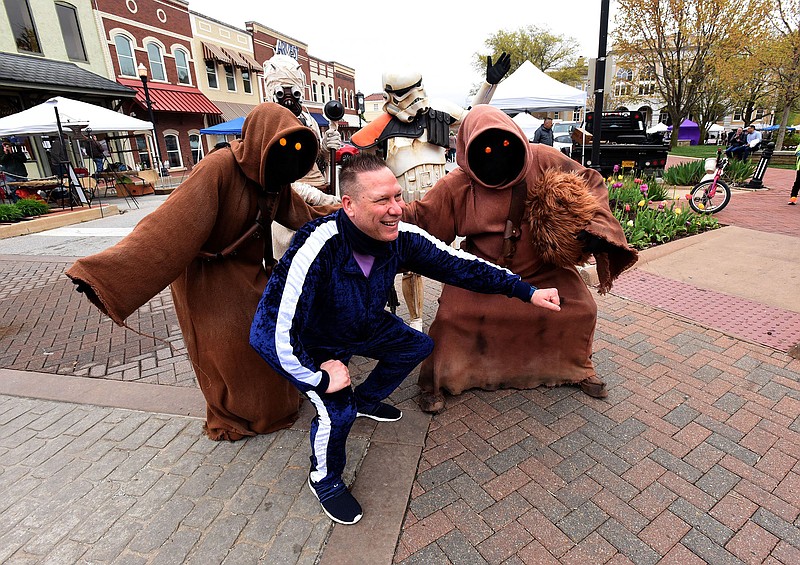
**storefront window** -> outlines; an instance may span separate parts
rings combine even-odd
[[[187,55],[183,50],[179,49],[175,51],[175,59],[178,78],[178,82],[182,84],[191,84],[190,72]]]
[[[199,134],[191,134],[189,138],[193,162],[195,164],[199,163],[203,156],[203,150]]]

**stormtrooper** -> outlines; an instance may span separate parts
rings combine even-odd
[[[340,199],[335,195],[328,194],[329,184],[320,168],[320,163],[324,169],[331,151],[338,150],[343,144],[339,133],[334,123],[323,135],[317,122],[303,104],[306,85],[305,75],[298,61],[288,55],[274,55],[264,65],[265,96],[272,101],[283,106],[291,111],[303,125],[313,130],[320,143],[320,149],[315,163],[305,176],[291,184],[291,188],[301,196],[308,204],[313,206],[338,204]],[[278,225],[273,228],[273,253],[275,258],[280,258],[288,247],[294,232],[282,226]]]
[[[351,142],[360,149],[376,148],[384,155],[387,165],[395,175],[403,190],[403,197],[406,202],[420,200],[445,174],[446,155],[449,148],[451,128],[460,124],[469,110],[448,101],[429,99],[425,91],[420,72],[411,70],[398,70],[383,73],[382,78],[384,89],[384,113],[352,136]],[[403,273],[402,290],[409,312],[409,326],[422,332],[423,283],[421,277],[413,273]],[[491,56],[487,57],[486,78],[473,99],[472,106],[489,103],[497,85],[510,68],[510,56],[503,52],[493,65]]]

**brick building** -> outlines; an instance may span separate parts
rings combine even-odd
[[[192,46],[192,29],[187,2],[180,0],[95,0],[95,7],[104,45],[109,55],[110,72],[117,82],[136,90],[135,101],[123,104],[124,112],[149,121],[145,90],[140,75],[142,69],[147,71],[147,82],[161,160],[169,162],[169,170],[174,173],[188,171],[203,156],[199,130],[215,121],[223,113],[198,87],[197,66],[204,63],[194,61]],[[144,136],[138,136],[131,157],[133,163],[145,167],[150,167]]]

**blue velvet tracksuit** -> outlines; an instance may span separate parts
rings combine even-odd
[[[288,379],[314,404],[317,414],[311,426],[311,479],[321,501],[331,498],[346,488],[341,478],[345,465],[345,442],[358,411],[367,412],[391,394],[420,362],[431,353],[434,344],[428,336],[411,328],[385,309],[396,274],[408,271],[477,292],[514,296],[528,302],[535,289],[514,273],[447,245],[416,226],[400,222],[398,239],[384,244],[367,277],[362,271],[353,255],[355,239],[347,233],[366,238],[352,223],[342,209],[333,214],[310,222],[297,232],[289,249],[275,267],[259,304],[251,330],[250,343],[271,367]],[[354,390],[350,387],[330,394],[325,392],[329,385],[329,375],[318,366],[327,360],[336,359],[346,364],[354,354],[378,360],[378,364],[365,381]]]

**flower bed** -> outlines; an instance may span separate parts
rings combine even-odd
[[[643,249],[720,227],[719,222],[713,216],[696,214],[679,200],[668,200],[669,190],[662,184],[657,184],[653,178],[638,178],[630,174],[621,174],[618,170],[607,179],[610,206],[614,215],[622,226],[629,244],[636,249]]]

